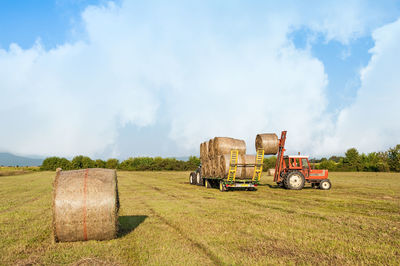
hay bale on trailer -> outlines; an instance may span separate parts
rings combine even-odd
[[[256,137],[255,145],[256,149],[263,149],[266,156],[267,155],[273,155],[277,153],[279,148],[279,143],[278,136],[274,133],[267,133],[263,134],[258,134]]]
[[[242,140],[226,137],[215,137],[213,140],[213,152],[214,156],[224,155],[226,154],[230,154],[231,150],[238,150],[239,154],[245,154],[246,152],[246,144],[244,140]]]
[[[214,157],[214,148],[213,144],[214,140],[212,139],[211,138],[208,142],[208,155],[209,159],[213,159]]]
[[[253,177],[254,173],[254,166],[247,166],[242,169],[241,178],[248,179]],[[241,155],[241,160],[243,164],[248,165],[254,165],[256,161],[256,156],[254,155]]]
[[[55,241],[73,241],[96,240],[106,240],[116,238],[118,229],[118,220],[119,200],[116,171],[109,169],[87,169],[85,170],[61,171],[57,172],[53,186],[53,231]]]
[[[205,141],[207,142],[204,142],[204,148],[203,146],[204,155],[204,159],[209,159],[208,149],[209,145],[209,141]]]
[[[220,159],[220,170],[219,170],[221,177],[227,177],[227,176],[229,172],[230,158],[230,154],[224,154],[226,155],[222,155]],[[241,177],[242,175],[242,173],[243,167],[237,167],[236,176],[237,177]],[[242,164],[242,156],[240,156],[239,155],[237,164]]]

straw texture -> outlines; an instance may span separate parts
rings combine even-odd
[[[226,137],[215,137],[213,140],[213,154],[214,156],[218,156],[228,154],[230,154],[231,150],[238,150],[239,154],[245,154],[246,152],[246,144],[244,140],[242,140]]]
[[[53,231],[55,241],[74,241],[97,240],[106,240],[116,238],[118,227],[118,220],[119,200],[116,171],[108,169],[87,169],[85,170],[61,171],[57,172],[53,186]]]
[[[263,134],[259,134],[256,136],[255,147],[256,145],[256,150],[259,149],[264,149],[265,156],[266,155],[273,155],[277,153],[279,148],[279,141],[277,135],[274,133],[267,133]]]

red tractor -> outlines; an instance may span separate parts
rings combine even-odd
[[[329,190],[331,187],[331,183],[328,177],[328,170],[323,170],[311,169],[309,161],[307,156],[296,155],[294,156],[284,156],[286,135],[287,131],[282,131],[281,136],[279,140],[279,148],[277,156],[277,160],[275,169],[274,180],[279,186],[289,189],[296,190],[301,190],[304,186],[306,182],[311,183],[311,187],[318,188],[325,190]]]

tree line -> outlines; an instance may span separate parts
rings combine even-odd
[[[312,165],[314,165],[315,169],[327,169],[331,171],[356,171],[379,172],[387,172],[391,171],[396,172],[400,172],[400,144],[384,152],[372,152],[367,154],[361,153],[361,155],[355,147],[347,150],[344,156],[331,156],[330,158],[312,159],[309,160]],[[275,167],[276,160],[276,156],[272,156],[264,159],[264,170]]]
[[[42,170],[47,170],[54,171],[58,168],[62,168],[64,170],[71,170],[91,168],[103,168],[124,170],[133,171],[159,171],[163,170],[182,171],[194,170],[200,165],[200,161],[197,157],[191,156],[188,161],[178,160],[174,158],[148,157],[143,157],[129,158],[121,162],[117,159],[111,158],[105,161],[100,159],[93,160],[86,156],[79,155],[70,160],[58,157],[49,157],[44,160],[40,168]]]
[[[200,165],[200,159],[195,156],[191,156],[188,161],[178,160],[174,158],[148,157],[143,157],[129,158],[121,162],[118,159],[112,158],[105,161],[100,159],[93,160],[89,157],[80,155],[75,157],[71,161],[65,158],[55,157],[49,157],[44,160],[40,168],[42,170],[49,170],[53,171],[60,167],[64,170],[68,170],[92,168],[104,168],[134,171],[160,171],[164,170],[179,171],[193,171]],[[354,148],[348,149],[344,156],[331,156],[330,158],[312,159],[309,160],[316,169],[327,169],[331,171],[358,171],[381,172],[390,172],[388,171],[400,172],[400,144],[384,152],[374,152],[366,154],[360,153]],[[275,168],[276,160],[276,156],[265,157],[263,168],[265,172],[270,168]]]

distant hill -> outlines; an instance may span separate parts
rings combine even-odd
[[[43,159],[28,158],[26,157],[18,156],[8,153],[0,153],[0,166],[39,166],[42,164],[43,160]]]

